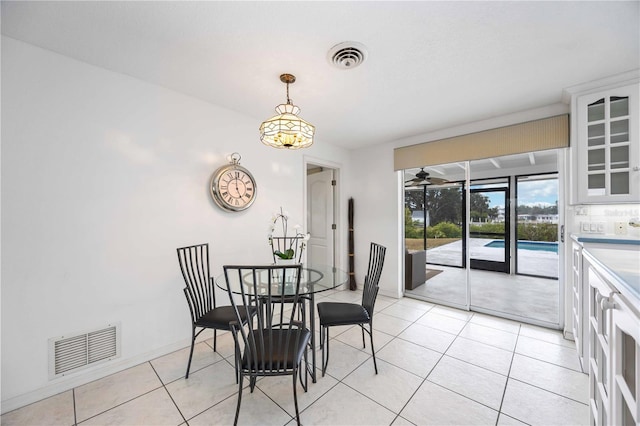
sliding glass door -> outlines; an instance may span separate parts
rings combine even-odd
[[[559,275],[558,230],[559,223],[558,206],[559,191],[558,184],[558,174],[552,174],[516,176],[517,200],[516,213],[517,217],[516,238],[516,273],[519,274],[558,279]]]
[[[466,241],[463,237],[464,227],[464,187],[462,183],[451,183],[446,185],[437,185],[425,186],[426,211],[429,222],[426,234],[426,262],[434,265],[465,267],[465,253]]]
[[[419,168],[405,174],[405,229],[406,257],[424,262],[425,275],[409,288],[405,288],[405,294],[433,302],[553,327],[559,327],[561,291],[557,274],[559,269],[557,233],[558,219],[557,208],[559,201],[558,190],[557,153],[552,150],[497,158]]]
[[[407,293],[421,298],[436,299],[453,306],[467,309],[466,260],[465,177],[465,166],[462,164],[444,165],[434,168],[421,168],[405,174],[404,220],[405,226],[405,272],[405,280],[411,284],[404,286]],[[420,273],[425,274],[417,280],[415,276],[417,272],[416,261],[422,261]]]

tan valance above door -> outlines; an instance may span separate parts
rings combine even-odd
[[[498,157],[505,155],[532,152],[569,146],[569,114],[562,115],[474,133],[394,149],[394,170],[398,170],[464,161]]]

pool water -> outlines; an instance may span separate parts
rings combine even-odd
[[[518,245],[518,249],[530,250],[535,251],[542,251],[558,253],[558,243],[554,242],[546,242],[524,241],[519,241],[517,245]],[[500,248],[504,248],[504,241],[495,240],[485,244],[485,247]]]

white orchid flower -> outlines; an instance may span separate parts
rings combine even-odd
[[[306,233],[303,238],[304,241],[309,241],[310,237],[311,237],[310,233]]]

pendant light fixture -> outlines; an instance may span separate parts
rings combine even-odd
[[[278,115],[274,116],[263,122],[260,126],[260,138],[263,144],[276,148],[293,149],[305,148],[312,145],[315,127],[298,116],[300,110],[297,106],[293,105],[289,97],[289,84],[295,83],[295,76],[288,74],[281,74],[280,79],[286,86],[287,103],[278,105],[275,109]]]

